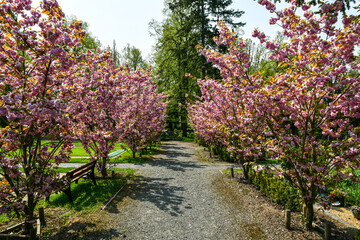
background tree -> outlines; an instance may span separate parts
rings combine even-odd
[[[181,128],[184,136],[186,136],[187,130],[187,116],[186,109],[179,107],[179,104],[185,104],[185,94],[191,92],[191,95],[199,91],[195,81],[191,81],[186,75],[187,72],[196,71],[200,75],[199,67],[196,63],[200,64],[198,54],[195,52],[196,38],[193,36],[197,34],[192,32],[192,23],[187,21],[187,16],[185,8],[184,10],[171,13],[171,16],[160,25],[153,25],[159,37],[156,47],[155,66],[155,74],[161,76],[157,79],[157,83],[159,86],[159,90],[163,91],[171,96],[167,113],[168,117],[167,122],[172,132],[175,126],[177,128],[181,123]]]
[[[278,63],[274,60],[269,58],[271,52],[266,47],[266,43],[258,43],[251,39],[247,39],[246,53],[249,57],[249,62],[250,60],[251,65],[248,69],[248,74],[252,74],[257,72],[261,72],[262,78],[268,78],[275,75],[277,73],[283,71],[283,67],[279,67]],[[278,32],[274,40],[280,45],[284,44],[286,37],[281,34],[283,33]]]
[[[89,26],[87,22],[83,22],[83,31],[85,31],[86,32],[85,37],[82,41],[82,48],[86,50],[96,50],[102,47],[100,40],[98,40],[96,36],[93,36],[91,32],[89,30]]]
[[[137,48],[133,46],[129,46],[131,45],[129,44],[122,49],[122,51],[120,55],[120,64],[124,67],[126,63],[128,65],[131,71],[134,71],[138,69],[146,69],[149,67],[147,63],[143,58],[140,50]]]
[[[118,51],[117,52],[116,42],[117,41],[113,40],[112,52],[112,56],[113,62],[115,67],[118,67],[120,64],[120,55]]]
[[[188,121],[186,108],[178,107],[186,104],[185,94],[188,94],[191,99],[195,100],[194,96],[200,93],[196,80],[185,76],[186,72],[194,76],[204,78],[209,75],[215,78],[219,75],[219,71],[208,63],[205,58],[197,53],[195,46],[200,43],[204,46],[216,47],[212,38],[218,34],[215,22],[221,19],[226,19],[234,28],[245,24],[232,20],[241,16],[243,12],[234,10],[229,8],[232,2],[228,0],[199,0],[195,1],[183,0],[166,0],[164,12],[167,18],[161,23],[153,22],[150,25],[154,34],[157,38],[157,43],[155,49],[154,60],[155,64],[154,73],[159,76],[157,83],[159,86],[159,90],[164,91],[171,96],[167,114],[167,122],[169,130],[172,131],[180,126],[183,136],[187,136],[187,125]]]
[[[96,50],[102,47],[102,45],[100,41],[98,40],[96,36],[93,36],[89,29],[89,25],[87,22],[78,20],[76,16],[72,15],[68,17],[66,17],[66,20],[65,25],[75,22],[77,22],[81,23],[82,27],[81,27],[84,32],[85,32],[85,36],[81,41],[82,44],[80,49],[77,50],[80,50],[84,51],[89,50]]]

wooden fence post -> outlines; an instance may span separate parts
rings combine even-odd
[[[331,236],[331,226],[329,222],[325,222],[324,231],[324,239],[326,240],[330,240]]]
[[[46,224],[44,211],[44,207],[39,207],[39,217],[41,224],[45,225]]]
[[[233,167],[229,170],[231,170],[231,177],[234,178],[234,168]]]
[[[285,211],[285,227],[286,229],[290,229],[291,221],[291,210],[287,209]]]

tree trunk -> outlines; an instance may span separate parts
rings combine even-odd
[[[185,117],[182,116],[181,118],[182,118],[181,128],[182,130],[182,137],[187,137],[187,123],[182,121],[186,121]]]
[[[135,158],[136,158],[136,150],[132,150],[132,157]]]
[[[205,23],[206,19],[205,10],[205,4],[203,0],[201,1],[200,1],[201,23],[201,28],[200,32],[201,36],[201,44],[204,48],[208,47],[206,45],[206,28]],[[202,77],[204,80],[207,74],[206,71],[206,65],[207,64],[202,64],[202,70],[201,68],[202,75]],[[204,63],[206,63],[208,61],[204,58],[206,57],[202,57],[204,61]]]
[[[173,132],[174,131],[173,124],[172,122],[169,122],[168,125],[170,132]]]
[[[309,200],[305,200],[306,211],[305,215],[306,219],[306,226],[308,229],[312,228],[312,225],[314,216],[314,212],[313,201]]]
[[[250,179],[249,178],[250,165],[245,163],[243,165],[242,163],[243,175],[246,180]]]
[[[107,174],[106,163],[108,159],[108,157],[103,157],[102,160],[101,169],[101,173],[103,178],[107,177]]]
[[[31,240],[36,239],[36,236],[32,233],[35,233],[34,228],[34,222],[35,220],[34,215],[34,211],[36,203],[34,199],[34,195],[32,194],[28,194],[27,196],[28,198],[27,205],[25,209],[26,214],[25,219],[25,234],[30,234],[30,238]]]

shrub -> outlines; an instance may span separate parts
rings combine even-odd
[[[262,193],[263,193],[274,202],[292,210],[299,209],[301,201],[298,190],[294,188],[282,178],[274,175],[275,173],[264,170],[257,173],[253,168],[249,172],[249,181],[259,188]]]
[[[360,240],[360,230],[358,230],[355,232],[354,239],[356,240]]]

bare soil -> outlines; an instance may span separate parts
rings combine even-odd
[[[356,219],[352,213],[351,207],[347,206],[348,207],[333,207],[328,211],[338,217],[349,224],[359,229],[360,229],[360,220]]]
[[[229,205],[233,205],[234,209],[241,209],[247,213],[241,213],[253,215],[256,220],[248,225],[252,227],[254,231],[262,231],[265,239],[323,239],[323,232],[313,229],[310,230],[305,228],[305,224],[300,212],[291,212],[291,230],[285,228],[285,208],[273,202],[257,189],[258,188],[244,179],[242,173],[236,173],[235,178],[231,178],[230,174],[224,174],[213,183],[219,192],[223,193]],[[325,222],[330,222],[332,229],[332,239],[341,240],[354,239],[354,234],[360,227],[360,220],[356,219],[353,215],[350,207],[333,207],[329,210],[325,211],[322,209],[315,210],[315,218],[314,222],[317,226],[324,227]],[[210,162],[216,164],[223,163],[216,156],[210,157],[208,150],[197,148],[197,154],[199,161],[206,162]],[[348,224],[346,225],[329,216],[326,212],[329,212]]]
[[[285,209],[277,204],[274,203],[260,192],[255,186],[246,182],[240,174],[236,174],[234,179],[229,176],[231,175],[223,175],[215,184],[217,187],[219,192],[223,192],[226,199],[228,199],[228,204],[235,206],[233,207],[243,209],[243,214],[253,215],[253,221],[248,223],[246,227],[251,226],[256,231],[262,231],[263,233],[264,239],[311,239],[318,240],[323,239],[323,234],[315,229],[310,230],[305,228],[300,212],[291,212],[291,229],[287,230],[285,227]],[[332,227],[332,233],[336,235],[331,239],[342,240],[346,240],[353,239],[353,235],[356,229],[352,229],[333,219],[328,216],[321,210],[316,210],[315,215],[315,223],[320,226],[323,226],[326,221],[330,222]]]

